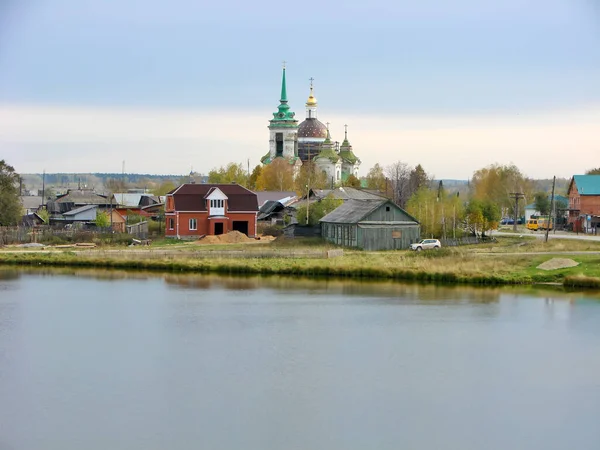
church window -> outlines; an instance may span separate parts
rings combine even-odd
[[[276,145],[276,156],[283,156],[283,143],[284,145],[283,138],[283,133],[276,133],[276,139],[275,137]]]

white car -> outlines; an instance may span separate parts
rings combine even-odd
[[[414,251],[421,251],[425,249],[437,249],[441,248],[441,244],[439,240],[435,239],[424,239],[419,242],[414,244],[411,244],[410,249]]]

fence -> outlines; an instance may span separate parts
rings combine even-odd
[[[45,226],[43,227],[22,227],[0,227],[0,246],[5,245],[31,243],[36,243],[40,242],[45,243],[78,242],[90,242],[101,237],[103,240],[122,240],[122,234],[112,232],[110,228],[103,229],[103,228],[91,230],[69,229],[57,229]]]
[[[450,247],[462,245],[468,245],[477,244],[483,242],[479,237],[475,236],[467,236],[462,238],[452,239],[441,239],[440,242],[442,245],[442,247]]]
[[[148,221],[144,221],[138,223],[126,226],[128,234],[138,239],[148,239]]]

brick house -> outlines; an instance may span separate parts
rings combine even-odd
[[[216,235],[223,234],[236,230],[241,232],[250,237],[256,237],[256,222],[258,211],[258,201],[255,193],[237,184],[183,184],[166,195],[165,208],[165,236],[180,239],[192,239],[207,235]]]
[[[569,185],[568,191],[569,205],[569,224],[572,225],[574,231],[578,231],[593,232],[600,227],[600,175],[574,175]]]

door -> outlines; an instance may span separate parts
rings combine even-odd
[[[214,226],[214,233],[215,235],[219,235],[223,234],[224,229],[223,224],[224,223],[215,223]]]
[[[232,226],[232,230],[238,231],[246,235],[248,235],[248,221],[233,221]]]

